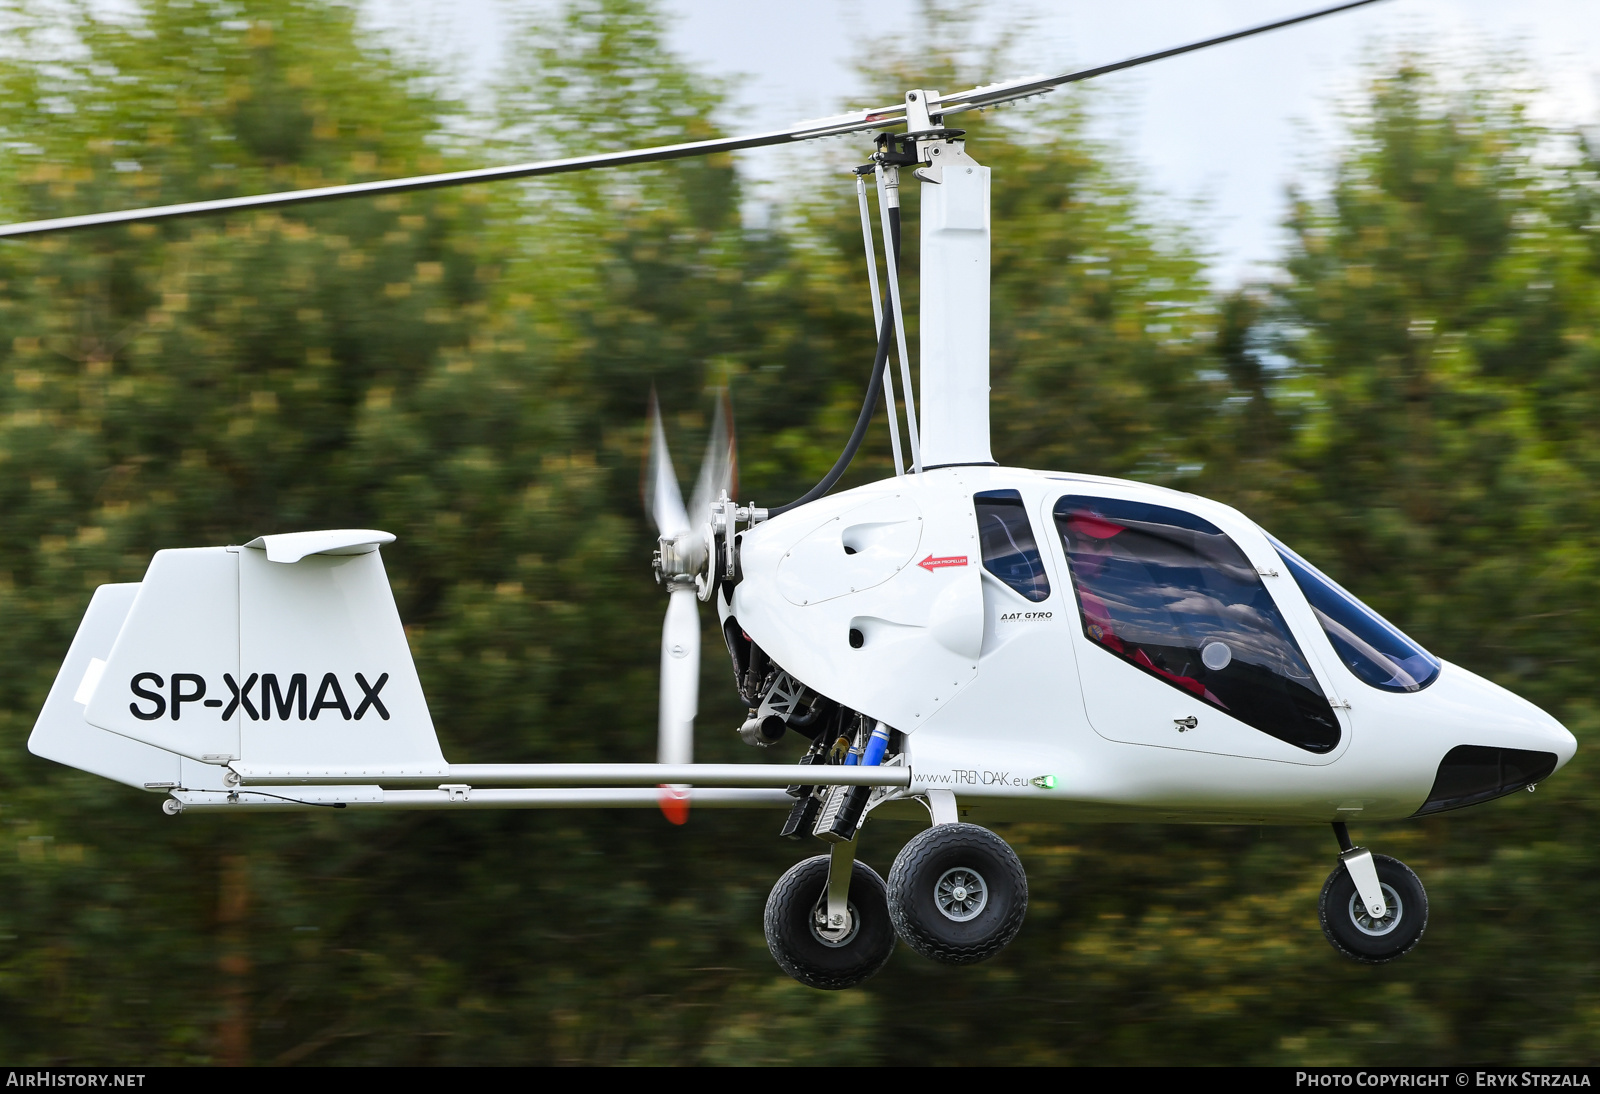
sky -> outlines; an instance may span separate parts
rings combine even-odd
[[[1097,135],[1118,142],[1162,216],[1191,223],[1210,252],[1212,280],[1226,287],[1260,275],[1281,251],[1285,195],[1291,183],[1314,191],[1339,138],[1338,105],[1359,91],[1363,61],[1376,50],[1413,40],[1478,59],[1520,54],[1538,84],[1537,116],[1564,127],[1600,124],[1600,0],[1389,0],[1378,5],[1095,80]],[[666,0],[672,47],[706,73],[735,78],[730,129],[758,131],[866,104],[857,65],[874,43],[910,31],[919,11],[917,0]],[[1069,71],[1204,38],[1325,6],[1323,0],[985,0],[978,34],[992,36],[1009,30],[1019,44],[1015,66],[986,76],[985,82],[1034,73]],[[410,49],[454,69],[464,93],[480,93],[499,60],[507,22],[503,0],[366,0],[367,19]],[[742,152],[742,168],[761,186],[793,185],[796,174],[792,148]],[[853,186],[841,183],[840,200],[854,202]]]

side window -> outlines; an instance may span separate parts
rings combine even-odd
[[[1041,602],[1049,597],[1050,587],[1020,493],[1015,490],[998,490],[975,494],[974,501],[984,568],[1030,601]]]
[[[1054,517],[1069,563],[1085,634],[1098,648],[1278,739],[1316,754],[1330,752],[1340,740],[1340,726],[1304,655],[1256,571],[1240,549],[1219,528],[1190,513],[1157,505],[1083,496],[1065,496],[1054,507]]]
[[[1432,683],[1441,670],[1441,663],[1350,593],[1316,569],[1288,547],[1268,535],[1306,597],[1340,659],[1361,681],[1385,691],[1416,692]]]

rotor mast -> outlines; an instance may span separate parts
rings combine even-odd
[[[990,265],[990,171],[967,155],[961,130],[943,130],[938,90],[918,89],[906,93],[907,145],[914,145],[919,166],[912,172],[920,183],[920,364],[922,464],[925,469],[956,464],[992,464],[989,409]]]

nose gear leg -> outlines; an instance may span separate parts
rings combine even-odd
[[[1341,846],[1340,859],[1354,884],[1362,902],[1374,920],[1381,920],[1386,916],[1388,909],[1371,851],[1366,848],[1352,845],[1345,822],[1333,822],[1333,828]]]

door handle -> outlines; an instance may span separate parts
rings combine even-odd
[[[1174,719],[1174,724],[1180,733],[1197,728],[1198,720],[1195,716],[1192,715],[1181,718]]]

